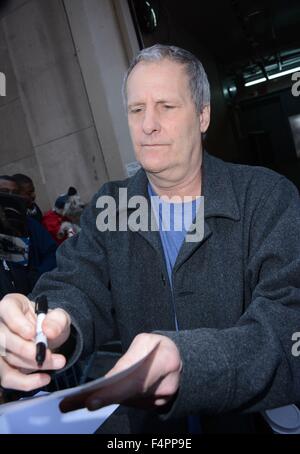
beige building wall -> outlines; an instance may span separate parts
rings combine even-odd
[[[58,195],[66,191],[69,185],[77,187],[84,201],[88,201],[94,192],[108,179],[123,178],[126,174],[126,165],[134,159],[125,116],[120,101],[120,88],[122,77],[127,65],[130,46],[134,46],[134,34],[128,41],[128,14],[116,2],[101,0],[11,0],[0,12],[0,71],[6,74],[7,92],[5,97],[0,97],[0,174],[24,173],[33,178],[37,192],[37,201],[43,210],[50,208]],[[121,32],[120,20],[123,28]]]

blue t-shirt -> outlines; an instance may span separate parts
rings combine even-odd
[[[191,201],[174,203],[162,200],[154,191],[150,184],[148,184],[148,190],[151,200],[151,204],[156,220],[158,226],[164,252],[167,269],[171,287],[172,289],[172,271],[174,266],[180,249],[185,239],[185,237],[195,217],[200,204],[200,198]]]
[[[148,192],[151,199],[151,205],[155,216],[159,231],[164,253],[167,270],[172,291],[173,291],[172,272],[174,266],[176,262],[177,257],[186,235],[195,217],[200,204],[200,198],[187,202],[170,203],[161,199],[154,191],[149,182],[148,187]],[[201,426],[199,417],[195,416],[188,416],[188,429],[190,433],[201,433]],[[175,306],[173,304],[176,331],[179,331],[180,327],[178,325]]]

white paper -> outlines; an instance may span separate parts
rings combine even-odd
[[[40,393],[34,397],[6,404],[0,405],[0,434],[8,433],[21,434],[37,434],[41,433],[48,434],[71,434],[75,433],[82,434],[94,433],[116,409],[119,405],[111,405],[92,412],[85,409],[76,410],[68,413],[62,413],[59,408],[59,404],[64,398],[74,396],[80,396],[118,382],[124,380],[144,362],[156,348],[156,347],[140,360],[128,368],[107,378],[103,377],[82,385],[76,387],[54,392],[50,394]]]
[[[11,403],[0,406],[0,434],[91,434],[95,432],[116,409],[119,405],[111,405],[92,412],[86,409],[82,409],[63,414],[59,409],[59,404],[62,399],[54,395],[57,393],[44,395],[41,398],[40,394],[32,398]]]

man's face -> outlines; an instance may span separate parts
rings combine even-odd
[[[196,165],[200,169],[202,155],[201,134],[207,130],[209,123],[209,107],[205,108],[202,113],[198,114],[189,89],[189,81],[183,65],[166,59],[158,62],[139,62],[129,76],[127,84],[128,122],[137,160],[147,172],[158,175],[170,183],[176,183],[195,171]]]
[[[27,206],[30,207],[32,206],[35,200],[35,189],[32,183],[25,183],[21,185],[20,184],[19,194],[20,196],[25,198],[26,200]]]
[[[3,179],[0,179],[0,192],[5,193],[14,194],[18,194],[18,186],[15,182]]]

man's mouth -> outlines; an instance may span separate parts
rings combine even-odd
[[[142,147],[155,147],[168,146],[168,144],[142,144]]]

